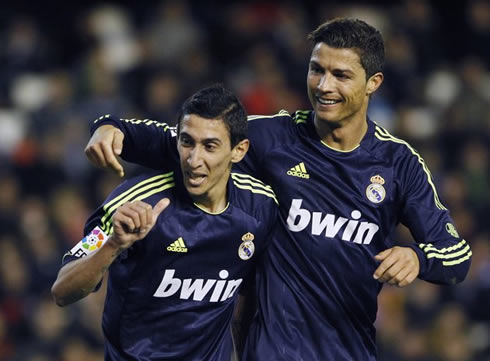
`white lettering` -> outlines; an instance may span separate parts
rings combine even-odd
[[[190,279],[190,278],[182,280],[175,277],[175,270],[171,269],[166,269],[161,282],[153,296],[156,297],[169,297],[176,294],[180,290],[179,299],[191,299],[195,301],[201,301],[212,291],[209,301],[214,302],[223,301],[232,297],[242,281],[242,279],[234,280],[227,280],[229,273],[227,270],[221,270],[219,273],[220,280],[212,279]]]
[[[351,212],[351,217],[355,220],[350,220],[347,225],[342,235],[342,240],[347,241],[351,241],[352,235],[354,232],[356,228],[359,223],[360,222],[356,220],[361,217],[361,215],[360,211],[356,210],[355,210]]]
[[[379,230],[379,226],[373,223],[363,222],[362,221],[357,231],[356,236],[354,240],[355,243],[364,244],[370,244],[374,236],[377,232]],[[365,237],[364,235],[367,230],[367,234]]]
[[[184,279],[180,295],[180,299],[189,299],[194,292],[193,300],[197,301],[201,301],[206,295],[216,282],[216,280],[206,280],[205,284],[203,279],[195,279],[194,281],[191,279]]]
[[[301,199],[293,199],[287,220],[287,222],[289,229],[295,232],[301,231],[309,224],[311,216],[310,212],[307,210],[300,209],[302,201]],[[296,222],[296,218],[299,217],[297,225]]]
[[[172,295],[177,292],[181,285],[181,280],[173,277],[175,270],[166,270],[159,286],[154,294],[154,297],[168,297]],[[166,288],[170,285],[169,289]]]
[[[314,235],[321,235],[324,231],[325,237],[331,238],[335,238],[343,228],[341,239],[345,241],[352,241],[359,244],[370,244],[374,236],[379,229],[378,225],[373,223],[359,221],[363,214],[358,210],[353,210],[350,215],[352,219],[337,216],[333,214],[324,214],[321,212],[310,212],[309,210],[301,208],[303,199],[293,199],[290,208],[287,220],[287,224],[289,229],[294,232],[299,232],[307,228],[311,221],[311,233]],[[352,240],[354,234],[354,240]]]
[[[347,222],[347,218],[339,217],[336,221],[334,215],[330,214],[326,215],[320,223],[320,221],[322,216],[322,212],[313,212],[312,229],[312,234],[319,235],[325,228],[325,236],[331,238],[335,236],[343,225]]]
[[[229,280],[226,288],[221,299],[221,301],[223,301],[229,298],[233,297],[234,294],[240,285],[242,281],[242,279],[238,279],[238,280]]]
[[[223,279],[226,279],[229,275],[228,271],[224,270],[220,271],[219,276],[222,280],[217,281],[214,290],[210,299],[211,302],[217,302],[219,299],[221,293],[226,283],[227,282]]]

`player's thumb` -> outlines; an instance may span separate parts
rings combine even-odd
[[[381,261],[383,260],[391,253],[392,249],[392,248],[388,249],[387,249],[377,254],[375,257],[376,260]]]
[[[163,198],[154,206],[152,211],[153,221],[156,222],[156,220],[162,211],[170,204],[170,200],[167,198]]]
[[[120,130],[118,129],[114,131],[113,145],[112,143],[113,150],[116,155],[120,155],[122,153],[124,136],[123,132]]]

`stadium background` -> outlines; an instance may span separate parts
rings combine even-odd
[[[490,2],[481,0],[459,1],[451,6],[446,1],[364,2],[286,2],[150,1],[110,3],[87,2],[9,2],[1,6],[0,17],[0,361],[93,361],[103,359],[100,319],[104,295],[103,291],[67,308],[58,308],[51,299],[50,287],[55,278],[63,252],[80,240],[85,219],[119,180],[114,175],[90,167],[83,153],[90,123],[101,114],[112,113],[163,120],[172,123],[180,102],[194,90],[217,80],[238,92],[250,114],[272,114],[280,110],[308,109],[305,81],[310,48],[305,35],[325,19],[345,15],[363,19],[381,29],[386,42],[387,58],[384,83],[373,99],[369,110],[371,117],[415,146],[428,163],[446,205],[451,209],[456,226],[473,247],[473,263],[465,283],[447,289],[419,281],[404,290],[386,286],[381,293],[377,324],[380,361],[490,361],[490,245],[489,241],[490,183],[489,160],[490,116]],[[399,229],[397,239],[403,242],[411,239],[404,228]],[[138,169],[131,165],[129,173]]]

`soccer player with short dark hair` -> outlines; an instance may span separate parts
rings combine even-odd
[[[167,139],[163,171],[137,176],[126,181],[116,188],[88,220],[85,229],[85,236],[63,259],[63,265],[52,288],[53,295],[57,303],[62,306],[72,303],[86,296],[98,287],[106,270],[109,269],[108,286],[102,322],[105,339],[105,360],[206,360],[229,361],[232,353],[230,325],[239,289],[248,275],[254,277],[255,263],[267,246],[270,232],[277,219],[277,200],[270,187],[246,174],[231,172],[232,164],[241,160],[248,150],[246,113],[237,98],[220,85],[201,89],[183,104],[176,134],[164,124],[156,124]]]
[[[272,186],[279,199],[281,225],[274,234],[272,243],[257,271],[257,313],[251,328],[245,353],[245,360],[373,361],[377,358],[374,322],[377,314],[377,296],[384,282],[402,287],[419,278],[433,283],[452,285],[463,281],[469,268],[472,254],[468,243],[458,234],[448,211],[439,196],[429,169],[418,152],[406,142],[396,137],[367,117],[369,100],[383,82],[384,45],[381,33],[363,21],[351,19],[335,19],[322,24],[308,36],[313,44],[307,75],[307,88],[312,110],[298,111],[291,115],[284,111],[272,116],[249,116],[250,149],[243,161],[235,166],[256,176]],[[152,124],[131,124],[114,119],[105,119],[90,140],[85,152],[95,163],[122,170],[114,154],[118,154],[124,139],[123,158],[157,168],[163,165],[159,156],[166,146],[162,132]],[[401,223],[408,227],[415,240],[413,244],[398,246],[394,237],[395,227]],[[155,142],[153,150],[146,149],[145,144],[150,138]]]

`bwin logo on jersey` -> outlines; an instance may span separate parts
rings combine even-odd
[[[367,245],[371,243],[372,239],[379,229],[379,225],[368,222],[358,222],[362,215],[359,210],[353,210],[350,216],[354,219],[349,219],[342,217],[337,217],[333,214],[328,214],[324,215],[320,212],[311,212],[306,209],[301,209],[302,199],[293,199],[289,212],[287,220],[287,224],[289,229],[294,232],[299,232],[305,229],[311,223],[311,233],[315,235],[319,235],[324,232],[325,237],[332,238],[336,237],[342,231],[341,239],[345,241],[352,241],[355,243]]]
[[[214,279],[181,279],[174,277],[175,271],[174,269],[166,269],[161,282],[153,296],[156,297],[169,297],[175,294],[180,290],[179,298],[187,300],[192,298],[195,301],[202,301],[210,292],[211,294],[209,301],[212,302],[224,301],[232,297],[242,282],[242,279],[232,280],[226,280],[229,275],[228,270],[221,270],[219,273],[220,280]]]

